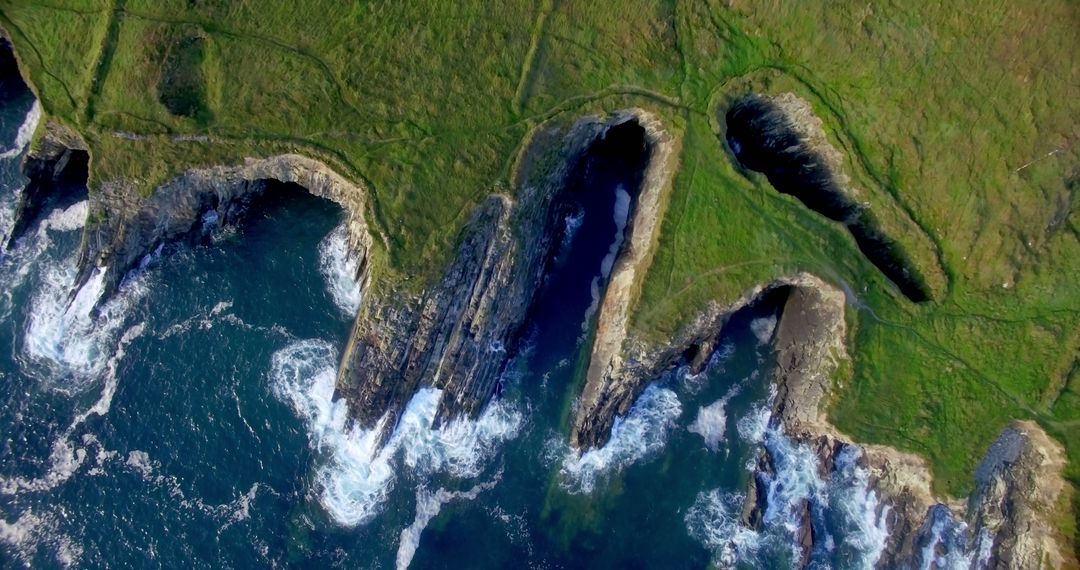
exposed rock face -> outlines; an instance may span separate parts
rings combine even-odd
[[[432,385],[444,390],[437,419],[442,422],[460,415],[477,416],[497,390],[497,381],[514,351],[531,305],[544,281],[544,274],[564,233],[566,213],[560,207],[571,180],[590,165],[590,155],[625,155],[625,168],[651,172],[659,154],[657,145],[658,127],[652,118],[637,110],[626,112],[605,123],[592,118],[578,122],[563,139],[557,165],[538,186],[521,187],[516,201],[502,195],[491,196],[479,209],[461,237],[459,251],[438,286],[413,299],[406,299],[392,290],[380,291],[368,303],[355,325],[339,371],[337,390],[350,404],[350,413],[363,425],[372,427],[389,413],[391,427],[410,397],[423,385]],[[639,211],[653,200],[646,182],[641,191],[631,190],[633,211]],[[528,172],[520,176],[519,186],[532,175]]]
[[[768,285],[753,288],[737,301],[726,306],[712,303],[689,325],[679,332],[671,344],[647,351],[638,349],[625,340],[625,325],[598,330],[582,397],[575,414],[570,436],[572,445],[580,450],[601,446],[608,441],[615,417],[627,414],[635,401],[650,381],[678,365],[689,365],[691,373],[698,373],[707,363],[715,348],[723,326],[735,312],[756,302],[775,303],[774,295],[787,295],[783,288],[789,281],[782,279]],[[616,307],[628,302],[626,298],[617,297],[611,301]],[[618,352],[610,352],[619,346]],[[610,302],[605,297],[605,306]],[[611,333],[611,338],[602,338]]]
[[[1006,428],[992,445],[976,470],[976,490],[969,502],[968,519],[975,528],[988,529],[995,537],[988,567],[993,568],[1059,568],[1066,565],[1056,539],[1057,532],[1050,515],[1058,509],[1057,501],[1067,486],[1061,475],[1065,464],[1064,449],[1033,422],[1017,421]]]
[[[4,245],[8,250],[38,222],[46,205],[55,200],[63,200],[75,193],[85,193],[89,162],[89,154],[86,145],[76,133],[56,122],[49,122],[37,146],[24,159],[22,166],[23,173],[29,181],[18,197],[15,207],[13,228]]]
[[[103,301],[113,293],[126,273],[161,244],[182,239],[208,224],[234,220],[244,202],[265,189],[267,180],[299,185],[314,195],[329,199],[341,205],[347,214],[347,226],[351,250],[361,257],[359,278],[366,278],[366,256],[372,241],[365,222],[367,192],[350,182],[319,161],[298,155],[287,154],[264,159],[247,159],[243,164],[190,170],[169,181],[144,200],[124,181],[107,182],[91,195],[90,219],[84,233],[79,262],[79,287],[99,268],[106,268]]]
[[[966,517],[966,544],[945,544],[935,537],[934,523],[950,510],[931,496],[929,470],[922,459],[882,446],[860,446],[833,428],[824,415],[822,403],[831,390],[831,378],[840,359],[844,358],[844,294],[812,277],[804,276],[795,281],[775,332],[776,369],[773,376],[777,389],[771,421],[779,423],[789,437],[809,445],[816,451],[820,473],[826,478],[834,476],[833,461],[846,446],[861,447],[862,459],[870,473],[870,485],[889,510],[888,527],[891,533],[877,566],[884,568],[920,568],[932,561],[923,559],[924,552],[936,553],[961,546],[976,564],[983,560],[989,568],[1059,568],[1064,561],[1056,539],[1053,516],[1065,484],[1061,474],[1065,463],[1063,449],[1032,422],[1014,422],[1002,432],[976,471],[976,490],[969,500]],[[812,529],[804,528],[797,533],[801,540],[813,539]],[[991,537],[988,550],[979,541]],[[989,552],[989,558],[981,559],[982,552]]]
[[[880,568],[922,568],[934,561],[923,559],[924,555],[939,556],[955,551],[976,566],[994,568],[1054,568],[1063,567],[1068,550],[1059,546],[1054,524],[1062,493],[1068,489],[1062,477],[1064,450],[1032,422],[1013,422],[991,447],[976,473],[976,490],[965,505],[942,503],[932,495],[930,468],[921,457],[884,446],[857,444],[830,425],[823,409],[832,389],[832,379],[840,363],[846,359],[845,294],[810,274],[800,274],[754,289],[741,300],[725,308],[710,306],[669,345],[627,360],[617,379],[603,385],[610,399],[634,399],[633,386],[642,386],[670,367],[686,364],[695,374],[707,362],[722,327],[733,312],[756,303],[780,303],[783,307],[772,339],[777,361],[772,380],[776,389],[769,421],[795,442],[810,447],[817,459],[818,474],[825,482],[840,476],[838,457],[857,450],[858,465],[869,473],[869,485],[879,499],[878,517],[884,513],[889,535],[876,566]],[[749,528],[759,531],[769,503],[769,481],[773,480],[775,459],[764,444],[759,449],[739,520]],[[818,540],[811,522],[812,503],[800,502],[792,514],[798,526],[794,533],[803,566],[807,565]],[[595,445],[605,442],[607,435],[599,430],[585,433]],[[942,526],[951,525],[958,537],[943,537]],[[588,426],[601,426],[604,418],[592,417]]]
[[[726,139],[729,147],[742,165],[765,175],[776,190],[796,197],[811,209],[834,221],[840,222],[849,230],[862,253],[895,284],[906,297],[917,302],[929,300],[935,294],[928,280],[932,268],[917,268],[892,236],[886,235],[872,211],[859,200],[859,195],[842,168],[842,156],[829,143],[819,120],[807,102],[790,93],[771,98],[751,94],[737,101],[726,114]]]
[[[610,432],[610,423],[616,414],[625,414],[643,387],[616,387],[618,375],[612,374],[621,367],[621,349],[626,336],[627,321],[638,283],[646,271],[659,229],[663,202],[676,167],[677,143],[661,126],[655,118],[642,114],[640,119],[650,142],[651,152],[634,213],[626,232],[626,244],[614,267],[611,279],[599,309],[597,326],[587,375],[586,386],[579,403],[571,435],[571,444],[578,448],[595,445],[598,432]]]

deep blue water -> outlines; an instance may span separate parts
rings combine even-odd
[[[698,379],[674,372],[647,389],[629,416],[620,420],[608,445],[578,458],[566,446],[568,416],[580,383],[594,281],[619,227],[619,172],[592,176],[595,192],[567,222],[572,228],[533,316],[527,350],[513,362],[501,396],[478,421],[454,423],[435,433],[429,425],[438,391],[426,390],[413,399],[387,449],[376,450],[365,433],[344,423],[344,403],[332,401],[333,372],[358,302],[343,250],[339,207],[301,192],[274,186],[237,227],[217,228],[198,246],[167,246],[133,274],[96,319],[84,311],[94,300],[93,282],[68,303],[85,203],[57,208],[0,263],[0,399],[0,565],[7,567],[292,567],[391,568],[400,562],[416,568],[698,568],[726,560],[744,567],[774,567],[791,563],[790,505],[808,496],[843,506],[816,514],[834,545],[816,554],[819,564],[859,568],[875,547],[874,497],[859,496],[858,469],[847,487],[822,484],[808,454],[763,425],[771,357],[766,343],[775,320],[768,311],[735,319],[712,366]],[[774,508],[760,534],[741,528],[736,522],[753,452],[760,441],[780,455]],[[33,101],[27,94],[0,108],[0,141],[11,147]],[[21,184],[18,156],[0,159],[0,203],[6,216]]]

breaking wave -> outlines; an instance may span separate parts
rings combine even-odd
[[[500,442],[516,437],[523,416],[509,403],[496,399],[476,420],[456,419],[436,429],[432,428],[442,391],[434,388],[423,388],[413,396],[385,445],[379,446],[379,435],[389,418],[385,417],[373,429],[364,429],[348,421],[347,402],[333,399],[337,358],[336,350],[327,342],[320,340],[302,340],[277,351],[272,357],[270,377],[277,396],[291,405],[298,416],[307,421],[312,445],[328,454],[328,460],[319,470],[317,476],[321,503],[337,524],[349,526],[367,523],[377,515],[391,490],[401,466],[421,477],[443,472],[457,478],[471,478],[478,475]]]
[[[35,100],[18,130],[14,141],[12,147],[0,153],[0,159],[15,158],[22,154],[32,139],[36,130],[42,114],[42,110],[39,102]]]
[[[319,269],[325,279],[328,292],[330,293],[336,306],[343,312],[350,316],[355,316],[360,306],[362,295],[361,284],[357,279],[359,267],[359,261],[356,255],[349,251],[346,227],[342,224],[338,226],[320,242],[318,247],[319,257]]]
[[[737,563],[755,560],[766,539],[758,532],[742,524],[740,517],[745,497],[742,493],[713,491],[699,493],[693,505],[688,511],[684,519],[689,534],[714,553],[714,564],[721,568],[734,567]]]
[[[881,503],[870,486],[869,473],[858,461],[863,451],[856,446],[847,446],[837,454],[832,474],[822,478],[816,453],[808,445],[794,441],[785,435],[779,425],[769,425],[769,409],[767,405],[751,411],[738,422],[740,435],[750,443],[759,443],[768,451],[773,471],[756,474],[766,506],[762,514],[760,530],[749,529],[740,520],[745,496],[739,493],[726,493],[716,490],[700,494],[685,518],[688,532],[713,551],[717,566],[726,567],[749,561],[770,560],[776,557],[797,561],[802,557],[802,547],[796,535],[806,519],[813,526],[814,546],[810,560],[828,565],[830,559],[837,556],[853,561],[856,567],[873,568],[883,552],[888,537],[887,518],[890,509]],[[838,545],[833,536],[843,537]],[[746,467],[753,471],[753,462]]]
[[[40,273],[41,283],[31,302],[31,312],[24,338],[24,350],[30,361],[45,371],[50,382],[57,387],[78,388],[100,377],[113,352],[119,332],[127,320],[133,306],[143,298],[148,291],[143,278],[135,277],[127,280],[119,292],[102,305],[97,315],[92,312],[103,292],[105,270],[99,267],[72,299],[68,297],[77,275],[74,257],[60,262],[45,260]]]
[[[681,403],[673,390],[650,383],[625,417],[615,417],[609,441],[603,447],[590,449],[579,455],[574,449],[566,450],[560,472],[563,487],[573,493],[590,493],[605,474],[619,471],[640,459],[663,449],[668,435],[682,411]]]
[[[955,570],[967,570],[973,568],[987,568],[992,551],[993,538],[984,527],[977,535],[973,536],[967,523],[956,519],[948,508],[940,504],[933,507],[930,515],[931,525],[931,535],[929,541],[923,546],[921,553],[922,570],[938,569]]]

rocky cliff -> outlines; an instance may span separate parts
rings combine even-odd
[[[781,427],[788,437],[815,450],[820,475],[826,480],[837,476],[837,457],[854,448],[860,465],[869,471],[869,485],[876,492],[886,513],[889,535],[877,566],[883,568],[923,568],[951,551],[981,568],[1062,568],[1066,550],[1059,546],[1054,524],[1066,485],[1062,477],[1065,451],[1033,422],[1015,422],[1002,431],[975,472],[976,489],[965,505],[948,505],[932,497],[928,467],[922,459],[887,447],[857,444],[834,428],[825,417],[824,406],[832,389],[832,379],[839,363],[847,358],[845,348],[844,293],[807,274],[789,280],[789,290],[774,336],[777,363],[773,376],[776,390],[770,422]],[[769,500],[759,482],[766,479],[773,461],[764,445],[759,453],[743,513],[743,522],[751,527],[760,520]],[[806,503],[797,534],[804,547],[804,564],[816,544]],[[958,529],[951,541],[942,539],[942,527],[949,524]]]
[[[494,193],[481,203],[459,237],[456,255],[439,278],[418,294],[389,282],[368,290],[343,355],[338,375],[337,396],[347,399],[352,417],[368,428],[387,417],[386,428],[394,427],[397,416],[420,386],[434,386],[444,390],[437,421],[478,414],[498,389],[497,382],[516,347],[531,306],[566,227],[568,193],[587,191],[574,184],[598,159],[620,161],[617,166],[635,174],[630,209],[646,213],[631,217],[628,243],[621,249],[638,259],[647,251],[640,236],[653,236],[661,182],[670,172],[671,146],[655,118],[639,110],[629,110],[607,119],[584,118],[565,130],[549,128],[535,134],[531,147],[524,152],[517,178],[515,196]],[[365,284],[371,278],[367,261],[373,241],[365,220],[368,206],[366,189],[343,178],[321,162],[293,154],[246,160],[238,165],[190,169],[143,197],[122,179],[102,182],[90,195],[89,215],[80,251],[76,289],[103,272],[100,305],[113,294],[129,271],[139,266],[163,244],[201,238],[209,227],[236,222],[252,199],[288,183],[340,204],[346,212],[351,251],[360,257],[358,278]],[[66,130],[49,131],[36,162],[27,161],[27,173],[43,181],[64,168],[64,157],[86,150],[79,140],[65,138]],[[622,289],[632,284],[620,251],[613,277]],[[32,194],[47,199],[52,185]],[[610,307],[605,303],[603,322],[610,322]]]
[[[626,168],[643,170],[646,182],[658,162],[667,160],[666,148],[657,137],[659,128],[654,118],[634,109],[606,121],[583,119],[565,133],[551,131],[539,132],[525,153],[516,198],[495,194],[481,205],[459,240],[458,253],[436,286],[411,299],[390,288],[367,299],[344,354],[338,377],[338,393],[349,401],[351,414],[364,426],[374,426],[388,413],[394,419],[418,388],[429,384],[444,390],[437,419],[441,422],[459,415],[476,416],[496,392],[499,378],[516,347],[531,304],[543,284],[545,273],[565,230],[567,213],[561,207],[574,189],[573,179],[592,166],[592,155],[625,154]],[[632,212],[654,207],[655,197],[648,181],[632,190]],[[539,160],[535,155],[553,147],[560,149],[554,160]]]
[[[367,193],[365,189],[347,180],[321,162],[299,155],[288,154],[262,159],[247,159],[240,165],[193,169],[179,175],[160,187],[149,198],[143,198],[124,180],[105,181],[90,196],[89,218],[79,257],[79,275],[76,286],[81,286],[95,271],[104,271],[104,290],[99,302],[103,302],[114,292],[125,275],[160,245],[196,235],[207,226],[235,221],[252,198],[267,190],[273,182],[299,185],[312,194],[339,203],[346,212],[350,249],[361,258],[358,278],[366,279],[366,257],[372,242],[366,222]]]
[[[9,235],[5,236],[3,247],[10,249],[38,222],[48,204],[63,201],[77,194],[85,194],[89,163],[89,153],[86,145],[76,133],[56,122],[48,122],[38,143],[23,159],[22,170],[28,181],[17,197],[13,218],[14,222]]]
[[[597,325],[587,374],[586,387],[578,404],[570,441],[576,448],[596,444],[598,432],[609,433],[614,416],[625,414],[640,390],[607,384],[609,380],[617,383],[620,377],[611,373],[621,367],[622,347],[626,334],[629,315],[639,281],[645,273],[658,235],[664,202],[677,166],[677,140],[664,130],[657,119],[642,113],[640,119],[652,149],[635,208],[626,232],[624,248],[615,262],[608,287],[603,296],[598,312]]]

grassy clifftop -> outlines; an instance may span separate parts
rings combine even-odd
[[[627,2],[393,2],[350,5],[336,0],[303,3],[200,0],[10,0],[0,5],[0,25],[7,30],[48,114],[82,132],[93,150],[92,185],[122,176],[146,192],[188,166],[235,162],[243,157],[293,151],[316,157],[371,188],[374,223],[389,240],[389,268],[423,283],[445,265],[448,246],[483,195],[509,187],[510,168],[524,138],[541,122],[630,106],[648,107],[682,138],[681,157],[652,266],[642,284],[631,335],[661,342],[711,300],[728,301],[758,282],[803,269],[846,284],[862,303],[852,314],[854,367],[831,407],[835,424],[859,440],[889,444],[927,456],[934,465],[938,490],[959,495],[970,489],[973,465],[1009,418],[1034,418],[1068,446],[1073,483],[1080,481],[1080,224],[1079,98],[1080,7],[1070,2],[956,2],[930,6],[923,2],[855,4],[635,1]],[[813,104],[856,187],[920,265],[941,271],[940,296],[926,304],[910,304],[859,254],[848,234],[734,165],[721,140],[724,104],[748,90],[795,93]]]

